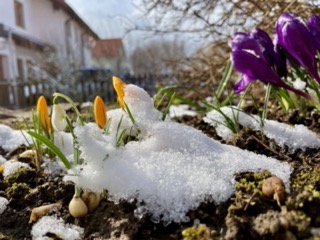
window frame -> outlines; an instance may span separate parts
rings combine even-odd
[[[23,3],[17,0],[14,0],[14,6],[15,22],[16,26],[23,28],[25,28],[25,23],[24,8]]]

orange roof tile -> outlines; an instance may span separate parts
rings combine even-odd
[[[124,54],[123,44],[122,43],[122,39],[120,38],[114,38],[116,39],[111,39],[97,40],[92,50],[93,56],[97,58],[109,56],[110,57],[118,57],[121,53],[121,49]]]

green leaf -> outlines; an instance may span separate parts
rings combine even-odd
[[[67,169],[69,169],[71,168],[71,164],[70,163],[64,155],[57,146],[53,144],[50,140],[43,136],[35,132],[29,131],[27,131],[27,133],[37,140],[41,142],[47,146],[56,156],[60,159]]]

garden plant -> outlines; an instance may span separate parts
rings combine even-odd
[[[127,84],[117,77],[113,76],[113,86],[117,94],[117,104],[106,104],[101,96],[96,96],[90,108],[83,110],[69,96],[53,92],[51,108],[44,96],[39,97],[36,109],[32,114],[31,121],[25,120],[23,129],[17,130],[5,125],[0,125],[0,239],[236,239],[320,239],[320,167],[319,163],[320,133],[319,121],[320,117],[320,16],[311,15],[306,21],[291,13],[284,13],[278,18],[273,38],[262,29],[236,33],[230,40],[230,60],[220,84],[212,96],[204,96],[195,89],[184,86],[163,86],[153,98],[139,86]],[[228,87],[233,68],[241,75],[231,91]],[[201,100],[196,102],[182,95],[186,91],[193,91]],[[188,111],[178,116],[176,112],[180,104],[188,105]],[[254,96],[253,91],[258,87],[265,96]]]

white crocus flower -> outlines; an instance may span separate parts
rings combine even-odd
[[[55,131],[64,131],[67,125],[66,117],[66,113],[64,109],[62,108],[60,104],[54,104],[52,110],[52,117],[51,115],[52,126]]]

